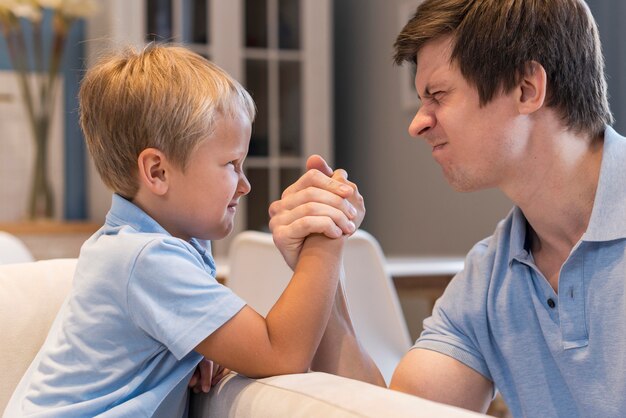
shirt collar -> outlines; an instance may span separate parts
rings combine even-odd
[[[106,217],[105,222],[107,226],[114,227],[119,227],[128,225],[138,232],[147,233],[157,233],[172,236],[165,229],[139,207],[123,197],[117,194],[113,194],[111,208]]]
[[[140,208],[125,198],[117,194],[113,194],[111,208],[106,216],[105,223],[108,227],[115,227],[129,226],[135,230],[142,233],[153,233],[171,236],[160,224]],[[211,253],[211,241],[192,238],[188,243],[195,249],[209,267],[213,276],[217,273],[214,260]]]
[[[607,126],[605,130],[600,174],[591,217],[586,231],[582,238],[585,241],[607,241],[626,237],[626,217],[624,213],[626,206],[626,139]]]
[[[528,223],[523,213],[519,207],[515,206],[508,217],[511,223],[509,247],[510,248],[509,255],[509,266],[513,260],[525,263],[530,262],[532,257],[529,251],[530,244],[528,242]]]

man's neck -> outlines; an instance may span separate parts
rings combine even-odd
[[[525,166],[519,166],[521,172],[517,180],[503,187],[503,191],[519,206],[529,223],[531,249],[537,265],[554,289],[558,289],[558,273],[561,266],[586,230],[591,216],[599,177],[603,145],[603,138],[577,134],[567,131],[560,131],[556,135],[542,136],[538,135],[530,140],[530,152]]]

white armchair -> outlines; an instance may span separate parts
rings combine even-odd
[[[0,231],[0,264],[19,263],[33,261],[34,259],[31,253],[21,240],[14,236],[6,232]]]
[[[388,385],[395,368],[402,357],[412,347],[408,330],[394,285],[386,270],[384,256],[378,243],[372,235],[363,230],[359,230],[349,238],[344,251],[344,266],[346,274],[342,279],[349,309],[357,337],[377,365]],[[259,313],[265,315],[274,304],[290,280],[292,273],[274,244],[271,234],[253,231],[246,231],[241,233],[234,239],[229,252],[229,262],[230,270],[227,280],[227,285]]]

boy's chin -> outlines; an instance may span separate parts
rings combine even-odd
[[[209,234],[207,234],[207,238],[203,239],[214,241],[220,240],[225,238],[229,236],[232,232],[234,228],[233,224],[231,223],[222,230],[220,231],[213,231]]]

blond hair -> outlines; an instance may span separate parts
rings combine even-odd
[[[122,52],[106,56],[87,72],[81,84],[79,95],[80,109],[80,122],[88,148],[100,176],[109,188],[127,198],[133,198],[138,190],[137,173],[137,158],[144,149],[152,147],[161,150],[175,165],[184,170],[191,154],[200,142],[209,137],[214,130],[217,115],[234,117],[245,116],[252,122],[255,116],[254,102],[246,90],[223,70],[197,54],[179,46],[156,44],[152,43],[139,52],[129,48]]]

